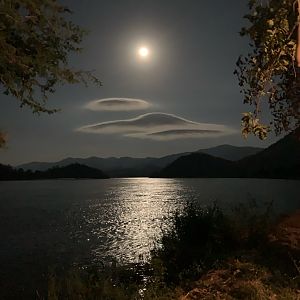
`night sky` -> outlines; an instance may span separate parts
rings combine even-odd
[[[95,74],[103,81],[103,87],[76,85],[67,85],[57,88],[57,92],[49,98],[48,106],[52,108],[61,108],[62,111],[54,115],[33,115],[28,108],[19,108],[18,100],[1,94],[0,128],[8,134],[8,143],[6,149],[0,151],[0,162],[15,165],[31,161],[56,161],[70,156],[75,157],[97,156],[101,157],[120,156],[142,157],[149,156],[158,156],[187,151],[192,151],[222,144],[245,145],[265,147],[276,140],[271,137],[266,141],[262,142],[255,138],[242,139],[240,131],[241,113],[249,109],[243,105],[236,78],[233,73],[238,56],[247,51],[247,40],[240,37],[238,33],[245,22],[242,17],[247,12],[247,0],[212,1],[188,0],[140,0],[80,1],[64,1],[73,12],[72,21],[91,31],[82,44],[84,49],[82,54],[70,57],[71,66],[87,70],[95,70]],[[149,55],[143,59],[138,53],[139,47],[148,47]],[[101,102],[95,100],[108,99]]]

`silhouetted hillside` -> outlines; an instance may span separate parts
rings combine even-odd
[[[276,143],[264,150],[259,148],[247,147],[236,147],[228,145],[223,145],[216,147],[202,150],[192,153],[183,153],[171,155],[160,158],[132,158],[128,157],[116,158],[105,158],[91,157],[86,159],[78,158],[68,158],[56,163],[37,163],[27,164],[26,166],[38,167],[43,168],[53,166],[46,171],[32,171],[20,169],[13,169],[12,167],[0,165],[0,179],[35,179],[58,178],[108,178],[101,170],[113,177],[142,176],[169,177],[240,177],[277,178],[300,178],[300,149],[299,132],[298,139],[294,133],[288,135]],[[221,156],[225,156],[232,159],[229,160],[203,153],[206,151]],[[245,153],[257,153],[237,161],[231,161],[240,156],[244,157]],[[54,164],[58,164],[62,166],[53,167]]]
[[[71,178],[75,178],[79,179],[81,178],[98,179],[103,179],[109,177],[101,171],[101,170],[78,164],[72,164],[67,166],[61,167],[53,167],[48,170],[44,171],[36,171],[34,172],[29,170],[25,171],[22,169],[15,169],[10,166],[0,165],[0,180],[24,180],[47,179]]]
[[[291,133],[266,149],[254,155],[247,157],[236,162],[214,157],[209,155],[199,154],[194,153],[177,159],[161,171],[155,174],[155,177],[224,177],[267,178],[279,178],[300,179],[300,145],[299,134]]]
[[[246,177],[289,178],[300,178],[300,146],[299,133],[300,129],[298,128],[296,132],[288,135],[283,138],[263,151],[257,154],[243,159],[238,162],[239,170],[239,177]]]
[[[192,153],[192,154],[185,156],[179,158],[168,166],[158,173],[158,177],[188,178],[201,177],[232,177],[234,174],[234,163],[230,161],[215,157],[207,154],[199,153]]]
[[[265,149],[264,148],[252,147],[241,147],[229,145],[221,145],[219,146],[218,146],[206,149],[202,149],[198,151],[213,156],[233,161],[237,161],[241,159],[258,153]]]

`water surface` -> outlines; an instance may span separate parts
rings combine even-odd
[[[13,274],[27,273],[33,276],[40,276],[41,271],[46,276],[47,270],[53,266],[85,265],[100,265],[104,262],[115,260],[123,262],[134,262],[142,258],[147,259],[149,252],[160,238],[162,228],[168,229],[171,225],[168,216],[181,209],[188,203],[193,202],[198,205],[207,206],[216,201],[223,207],[227,209],[238,203],[254,199],[260,204],[273,201],[274,211],[287,212],[300,207],[299,194],[299,181],[248,179],[161,179],[139,178],[124,178],[122,179],[94,180],[53,180],[9,182],[0,182],[0,278],[3,282]]]

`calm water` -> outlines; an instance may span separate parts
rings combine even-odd
[[[171,227],[166,218],[182,208],[189,202],[194,202],[200,205],[208,205],[217,200],[226,210],[235,203],[244,202],[252,198],[256,199],[260,203],[274,201],[274,210],[282,212],[287,212],[300,207],[299,190],[299,181],[242,179],[169,179],[125,178],[123,179],[95,180],[73,180],[0,182],[0,275],[2,279],[9,276],[9,270],[15,273],[29,270],[38,276],[40,271],[56,265],[64,265],[77,264],[81,265],[100,264],[114,259],[125,262],[137,261],[142,255],[145,259],[161,234],[161,228]]]

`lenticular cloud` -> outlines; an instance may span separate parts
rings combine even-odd
[[[233,130],[224,125],[194,122],[172,114],[158,112],[156,113],[150,113],[141,115],[135,118],[130,119],[110,121],[84,126],[77,129],[77,131],[90,133],[105,134],[121,134],[125,136],[137,138],[157,140],[171,140],[188,138],[192,138],[215,137],[230,134],[234,132]]]
[[[95,100],[88,103],[85,107],[88,109],[95,111],[126,111],[143,110],[149,108],[151,105],[148,101],[140,99],[124,98],[104,98],[106,99]]]

